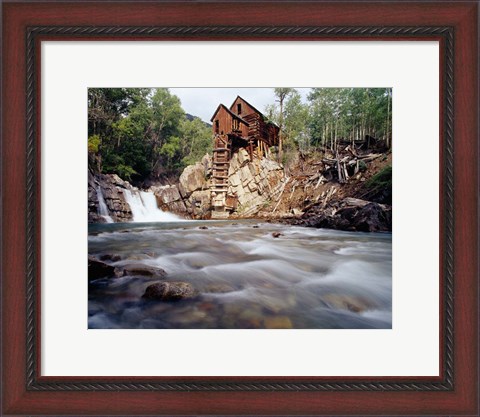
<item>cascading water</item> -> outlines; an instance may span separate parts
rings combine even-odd
[[[109,216],[108,208],[105,201],[102,190],[100,186],[97,186],[96,188],[98,203],[98,214],[104,218],[107,223],[112,223],[114,222],[110,215]]]
[[[181,221],[185,220],[171,213],[165,212],[158,208],[155,196],[152,192],[149,192],[133,190],[133,191],[126,189],[124,192],[126,202],[129,204],[133,217],[133,222],[170,222]]]

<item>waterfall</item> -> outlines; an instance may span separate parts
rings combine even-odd
[[[107,223],[112,223],[114,222],[110,215],[109,216],[108,208],[105,201],[102,190],[100,186],[97,186],[96,188],[98,203],[98,214],[104,218],[105,219]]]
[[[169,222],[182,221],[183,219],[171,213],[165,212],[158,208],[156,198],[153,192],[149,192],[134,190],[130,190],[126,189],[124,192],[126,202],[129,204],[133,217],[133,222]]]

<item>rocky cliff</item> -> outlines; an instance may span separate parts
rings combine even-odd
[[[132,213],[130,207],[125,198],[125,190],[131,190],[132,186],[127,182],[123,180],[116,174],[93,174],[89,171],[88,178],[88,219],[89,223],[103,223],[108,222],[108,216],[115,222],[129,222],[132,218]],[[102,214],[101,205],[103,199],[108,211],[107,213]]]
[[[237,216],[247,217],[254,216],[263,210],[273,211],[276,199],[278,199],[286,179],[282,165],[268,158],[259,158],[254,154],[252,160],[246,150],[242,148],[232,156],[228,173],[228,180],[229,184],[227,196],[232,196],[237,199],[238,204],[231,214]]]
[[[154,193],[158,208],[166,212],[171,212],[184,218],[203,219],[209,219],[214,205],[226,205],[228,198],[235,202],[225,214],[234,217],[254,217],[262,211],[272,211],[283,190],[286,179],[282,165],[267,158],[258,158],[255,154],[252,159],[243,147],[232,155],[228,175],[228,191],[219,195],[211,191],[212,185],[212,159],[207,153],[200,162],[186,167],[180,176],[177,184],[161,185],[152,186],[146,191]],[[115,174],[95,174],[89,173],[88,190],[89,222],[127,222],[132,220],[132,211],[128,202],[127,193],[134,194],[140,191]],[[102,208],[102,201],[106,208]]]

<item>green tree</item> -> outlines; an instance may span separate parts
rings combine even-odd
[[[201,119],[195,118],[191,121],[185,118],[180,125],[180,135],[182,139],[183,149],[182,151],[183,157],[182,161],[184,166],[190,165],[200,160],[207,153],[211,153],[213,149],[212,131]]]
[[[279,140],[279,160],[286,163],[283,152],[291,153],[300,150],[303,152],[307,150],[310,144],[309,131],[309,114],[308,107],[302,101],[300,93],[296,89],[290,88],[283,88],[281,89],[275,89],[275,93],[278,98],[275,104],[268,105],[265,111],[268,119],[276,123],[280,127]]]
[[[116,173],[121,177],[139,184],[148,179],[152,180],[178,175],[185,165],[198,161],[212,146],[211,129],[198,118],[188,121],[179,99],[166,88],[150,89],[127,89],[123,88],[89,89],[88,97],[89,111],[89,167],[99,172]]]
[[[349,140],[353,141],[364,140],[367,135],[383,139],[387,145],[391,146],[391,89],[379,88],[313,88],[308,97],[310,105],[310,128],[312,145],[328,147],[333,151],[337,150],[339,140]]]
[[[283,140],[284,118],[284,104],[286,99],[293,93],[294,89],[292,88],[274,88],[274,92],[277,99],[276,100],[279,104],[279,108],[278,125],[280,129],[279,132],[278,158],[280,162],[282,160],[283,146]]]
[[[285,104],[283,117],[284,125],[285,138],[287,146],[291,147],[295,147],[301,151],[304,152],[308,150],[309,140],[308,141],[309,133],[308,125],[309,117],[308,107],[302,103],[301,95],[295,90],[293,90]]]
[[[95,158],[89,160],[96,162],[90,167],[98,171],[102,171],[102,167],[104,155],[110,153],[115,147],[115,143],[113,138],[114,132],[114,124],[128,115],[131,109],[135,107],[140,103],[145,101],[150,89],[126,88],[90,88],[88,91],[88,133],[89,137],[96,137],[98,142],[95,153]]]
[[[181,103],[178,97],[171,94],[169,90],[165,88],[159,88],[154,90],[153,94],[150,101],[152,116],[148,129],[146,133],[151,147],[152,155],[152,176],[157,179],[162,175],[167,174],[174,169],[177,163],[177,149],[174,153],[171,147],[180,146],[177,142],[171,138],[179,136],[180,130],[180,124],[185,117],[185,113],[181,107]]]

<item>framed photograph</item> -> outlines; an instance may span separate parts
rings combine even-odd
[[[225,2],[25,2],[3,2],[2,57],[2,415],[478,415],[478,2]]]

